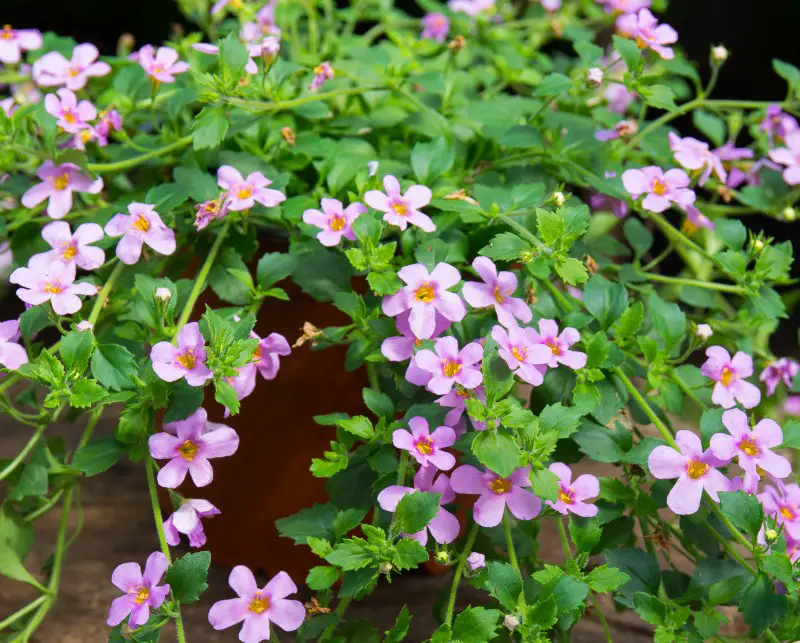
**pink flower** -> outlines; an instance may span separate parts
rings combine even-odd
[[[504,326],[509,327],[517,326],[517,318],[520,322],[527,323],[533,318],[531,310],[524,300],[512,296],[518,285],[517,277],[513,272],[502,271],[498,274],[495,264],[488,257],[478,257],[473,261],[472,266],[484,282],[466,282],[463,287],[462,294],[465,300],[473,307],[478,308],[493,306],[499,322]]]
[[[0,322],[0,365],[9,370],[16,370],[24,364],[28,363],[28,356],[25,348],[18,343],[20,337],[18,320],[8,320],[10,321]]]
[[[693,204],[696,198],[695,193],[687,187],[690,183],[689,177],[683,170],[671,169],[665,172],[657,166],[649,166],[644,168],[627,170],[622,174],[623,185],[634,200],[639,198],[642,194],[647,194],[642,203],[642,207],[647,210],[660,213],[669,208],[671,203],[675,203],[683,207]]]
[[[240,38],[244,41],[250,43],[261,41],[266,36],[280,36],[281,30],[276,26],[274,14],[275,6],[275,1],[272,0],[260,9],[256,15],[256,22],[249,22],[242,25],[240,32]]]
[[[207,500],[199,499],[185,499],[181,505],[163,524],[166,540],[169,545],[176,546],[180,544],[180,534],[188,535],[191,547],[199,548],[206,544],[206,538],[201,519],[220,514],[219,510]]]
[[[800,416],[800,395],[795,395],[791,396],[788,396],[784,403],[784,411],[788,414],[796,416]]]
[[[713,230],[715,228],[715,224],[709,218],[704,215],[695,207],[690,205],[685,207],[686,218],[682,225],[682,230],[688,234],[693,234],[702,228]]]
[[[472,551],[466,560],[467,566],[472,573],[478,570],[486,567],[485,560],[485,555],[477,552]]]
[[[775,141],[785,139],[788,134],[798,130],[798,124],[796,119],[792,116],[782,111],[781,106],[774,104],[767,108],[765,116],[759,127],[760,131],[767,132],[769,138],[770,146],[774,145]]]
[[[9,278],[9,282],[22,286],[17,291],[17,296],[24,302],[31,305],[38,305],[50,301],[54,312],[59,315],[70,315],[80,310],[82,303],[78,295],[94,296],[98,293],[96,287],[88,283],[74,283],[76,272],[76,267],[74,263],[65,264],[60,261],[51,261],[48,257],[40,256],[31,258],[27,267],[17,268]]]
[[[8,118],[10,118],[16,110],[17,106],[13,97],[9,97],[0,101],[0,107]]]
[[[669,132],[668,136],[670,147],[676,161],[683,167],[690,170],[703,170],[699,180],[699,185],[704,185],[713,171],[722,182],[727,181],[727,174],[719,158],[711,152],[708,144],[692,137],[679,138],[674,132]]]
[[[377,501],[384,511],[395,512],[400,501],[404,496],[415,491],[432,492],[440,494],[439,507],[437,514],[428,524],[425,529],[413,534],[404,534],[423,545],[427,545],[428,531],[436,542],[440,544],[448,544],[454,541],[459,535],[460,527],[458,519],[443,506],[455,500],[455,494],[452,489],[448,477],[443,473],[439,473],[435,467],[421,467],[414,476],[414,488],[395,485],[387,487],[378,494]]]
[[[397,328],[401,335],[387,338],[382,342],[381,349],[382,354],[391,362],[401,362],[410,360],[405,376],[406,380],[418,386],[425,386],[431,378],[432,374],[419,368],[413,359],[415,349],[421,347],[422,341],[415,336],[411,330],[409,323],[410,312],[406,311],[398,315],[395,319]],[[451,322],[436,312],[434,331],[430,339],[436,338],[450,326]]]
[[[607,108],[611,111],[620,114],[624,114],[632,102],[638,98],[638,93],[629,91],[625,85],[621,83],[609,83],[605,89],[604,94],[607,101]]]
[[[97,116],[97,110],[89,101],[85,100],[78,102],[75,93],[63,87],[54,94],[48,94],[45,98],[45,108],[47,112],[58,120],[57,124],[65,131],[73,134],[84,128],[88,127],[88,121],[94,120]]]
[[[56,165],[50,161],[45,161],[37,170],[37,176],[43,181],[27,190],[21,200],[23,206],[27,208],[33,208],[49,198],[47,213],[51,218],[58,219],[62,218],[71,210],[73,201],[72,193],[76,191],[92,194],[97,194],[103,189],[103,182],[101,178],[94,180],[82,173],[77,165],[70,163]]]
[[[94,270],[102,266],[105,260],[105,253],[102,249],[89,245],[102,239],[104,235],[101,227],[95,223],[87,223],[79,225],[73,234],[68,223],[64,221],[55,221],[43,226],[41,233],[43,239],[51,246],[52,250],[34,256],[46,258],[47,262],[58,261],[68,264],[73,262],[78,267],[85,270]]]
[[[783,440],[782,430],[776,422],[770,419],[761,420],[754,429],[750,428],[747,415],[739,409],[729,409],[722,414],[722,421],[730,434],[719,433],[712,435],[710,442],[710,448],[713,454],[721,460],[728,462],[737,457],[739,466],[745,471],[745,485],[748,477],[757,480],[761,477],[759,468],[776,478],[786,478],[791,474],[792,468],[790,462],[784,457],[772,452],[771,449],[779,446]]]
[[[400,429],[395,430],[392,435],[392,443],[396,448],[408,451],[423,468],[431,464],[436,468],[445,471],[449,470],[454,466],[456,461],[454,455],[442,450],[455,444],[456,434],[450,426],[440,426],[433,433],[429,432],[428,422],[422,417],[414,417],[409,420],[408,424],[411,431]]]
[[[441,42],[445,41],[449,32],[450,26],[448,18],[444,14],[436,12],[427,15],[422,18],[421,23],[423,29],[420,38],[434,40]]]
[[[551,356],[547,365],[552,368],[556,368],[559,363],[576,370],[584,367],[587,361],[587,357],[585,353],[568,349],[580,340],[580,334],[575,328],[567,327],[558,335],[558,325],[554,320],[540,319],[538,324],[539,332],[533,331],[534,342],[547,346],[551,352]]]
[[[564,463],[556,462],[549,465],[549,470],[559,478],[560,488],[556,502],[546,501],[554,510],[564,515],[571,513],[583,517],[592,517],[598,514],[598,507],[583,501],[598,496],[600,491],[599,481],[595,476],[588,474],[581,475],[572,483],[572,470]]]
[[[239,401],[243,400],[251,394],[255,390],[257,370],[255,364],[250,363],[238,368],[237,374],[232,377],[227,377],[226,380],[234,390]],[[230,411],[226,406],[224,416],[226,418],[230,416]]]
[[[175,75],[186,72],[190,67],[189,63],[177,61],[179,56],[178,52],[171,48],[162,46],[156,51],[152,45],[145,45],[138,52],[136,58],[139,64],[153,80],[165,83],[171,83],[175,82]]]
[[[130,614],[128,623],[131,629],[143,626],[148,621],[151,609],[157,609],[165,600],[171,588],[168,584],[161,585],[158,584],[169,566],[169,562],[164,554],[160,552],[154,552],[148,557],[143,575],[139,563],[130,562],[119,565],[112,574],[111,582],[126,595],[114,599],[109,610],[107,621],[108,626],[115,626],[121,623]]]
[[[323,61],[313,69],[314,76],[308,88],[312,92],[316,92],[322,87],[326,80],[334,78],[334,71],[329,61]]]
[[[5,25],[0,31],[0,62],[7,64],[15,64],[20,62],[21,58],[21,52],[25,50],[37,50],[42,46],[43,40],[40,31],[32,29],[17,30],[12,29],[10,25]]]
[[[116,256],[124,263],[130,265],[137,263],[141,256],[142,248],[145,243],[159,254],[172,255],[176,249],[175,233],[163,223],[153,205],[142,203],[131,203],[128,207],[129,214],[118,213],[105,225],[105,233],[111,237],[122,237],[116,246]]]
[[[763,506],[765,513],[774,517],[779,525],[783,525],[788,534],[795,540],[800,539],[800,487],[796,484],[785,485],[779,481],[775,481],[778,488],[771,486],[766,486],[765,491],[757,496]]]
[[[448,0],[448,8],[454,12],[461,12],[473,17],[492,8],[495,4],[495,0]]]
[[[593,67],[587,70],[586,77],[587,82],[590,86],[597,87],[601,85],[604,78],[604,74],[603,70],[598,67]]]
[[[785,140],[786,147],[774,149],[769,152],[769,157],[775,162],[787,167],[783,172],[783,177],[785,182],[790,185],[795,185],[800,184],[800,131],[794,131],[786,135]]]
[[[463,302],[457,294],[447,291],[461,280],[461,276],[457,269],[446,263],[438,263],[430,274],[422,263],[404,266],[398,273],[398,277],[407,285],[398,292],[382,299],[382,309],[384,313],[392,318],[410,309],[409,324],[412,332],[420,339],[432,338],[436,326],[436,312],[451,322],[461,321],[467,313]]]
[[[229,212],[227,194],[223,192],[218,198],[201,203],[195,206],[196,212],[194,224],[198,231],[203,229],[214,220],[222,220]]]
[[[741,350],[731,359],[729,352],[720,346],[712,346],[706,349],[707,360],[701,367],[702,374],[716,381],[711,400],[724,408],[730,408],[734,406],[737,400],[746,408],[752,408],[758,405],[761,399],[760,390],[754,385],[742,379],[753,375],[753,367],[752,358]]]
[[[165,426],[165,431],[150,436],[148,445],[151,456],[155,459],[169,459],[168,463],[162,467],[158,474],[157,479],[160,486],[171,489],[178,487],[184,480],[188,471],[196,487],[208,486],[214,477],[210,459],[229,456],[235,453],[239,445],[239,437],[233,429],[225,425],[207,422],[207,413],[202,407],[185,419]]]
[[[598,130],[594,135],[596,140],[602,141],[606,141],[629,137],[635,135],[638,131],[638,125],[636,121],[632,120],[622,120],[615,125],[613,129]]]
[[[218,601],[211,607],[208,617],[210,623],[215,630],[226,629],[244,621],[238,639],[244,643],[259,643],[270,638],[270,623],[286,631],[296,631],[302,624],[305,618],[305,608],[300,601],[285,598],[297,592],[297,588],[287,573],[282,571],[275,575],[262,589],[258,589],[254,576],[247,567],[239,565],[232,570],[229,579],[229,584],[239,598]]]
[[[352,241],[356,240],[356,236],[352,229],[352,224],[360,215],[365,213],[367,209],[363,204],[356,202],[343,209],[343,205],[340,200],[324,197],[321,201],[322,212],[315,209],[307,209],[303,215],[303,220],[306,224],[315,226],[323,230],[315,236],[323,245],[329,247],[338,245],[343,237]]]
[[[610,13],[614,12],[622,14],[628,14],[635,13],[644,8],[647,8],[651,6],[651,0],[597,0],[599,4],[603,5],[606,11]]]
[[[658,446],[649,454],[648,463],[652,475],[657,479],[678,479],[667,497],[667,504],[672,511],[679,515],[690,515],[698,511],[704,488],[715,502],[719,502],[719,491],[729,491],[730,481],[714,467],[724,464],[716,459],[710,449],[704,452],[699,438],[690,431],[682,430],[677,432],[675,439],[680,451],[665,445]]]
[[[499,347],[498,354],[506,363],[509,369],[517,375],[524,381],[534,386],[542,385],[546,365],[551,361],[552,355],[551,349],[542,343],[538,342],[538,335],[535,330],[529,327],[524,328],[513,326],[507,330],[497,324],[492,330],[491,335]],[[537,365],[542,365],[538,369]]]
[[[678,39],[678,34],[672,27],[666,24],[659,25],[657,20],[648,8],[641,8],[637,14],[631,13],[620,18],[617,23],[618,28],[620,32],[636,41],[637,46],[641,49],[650,48],[662,58],[669,60],[674,58],[674,50],[666,45],[674,44]]]
[[[277,376],[280,365],[280,356],[288,356],[291,352],[291,348],[288,342],[284,336],[274,332],[263,339],[251,331],[251,337],[260,340],[254,354],[254,362],[258,371],[265,380],[272,380]]]
[[[238,211],[250,209],[258,202],[265,207],[273,207],[284,201],[286,197],[283,193],[277,190],[266,188],[273,183],[260,172],[251,172],[245,180],[239,171],[229,165],[224,165],[219,168],[217,175],[218,185],[228,191],[227,206],[231,211]]]
[[[773,396],[779,383],[783,381],[787,388],[791,388],[793,379],[800,371],[800,364],[789,358],[781,358],[766,367],[760,375],[759,380],[766,383],[767,389],[767,396]]]
[[[99,119],[95,127],[95,131],[98,143],[102,148],[108,144],[108,136],[112,129],[119,132],[122,128],[122,116],[115,110],[105,110],[99,114]]]
[[[561,8],[561,0],[540,0],[543,8],[548,12],[552,13],[556,11]]]
[[[204,339],[196,322],[190,322],[177,332],[177,347],[166,341],[159,342],[152,347],[150,355],[154,371],[164,381],[173,382],[185,377],[187,383],[191,386],[202,386],[213,375],[206,365],[206,355]]]
[[[456,338],[448,336],[436,340],[435,347],[436,353],[426,349],[417,352],[414,359],[419,368],[434,374],[425,387],[430,391],[438,395],[443,395],[449,392],[456,383],[468,389],[474,388],[482,383],[482,375],[479,367],[483,356],[483,347],[477,342],[469,343],[459,351]],[[478,367],[473,366],[478,363]]]
[[[258,66],[255,59],[262,58],[263,43],[261,44],[249,44],[247,48],[249,59],[244,68],[247,73],[252,74],[258,73]],[[197,43],[192,45],[192,48],[205,54],[212,55],[219,55],[219,47],[208,43]],[[271,46],[275,39],[263,39],[267,47]]]
[[[629,210],[628,203],[621,199],[617,199],[601,193],[594,192],[589,195],[588,202],[593,211],[611,211],[618,219],[624,219],[627,215]]]
[[[436,399],[435,403],[451,409],[445,417],[445,424],[454,428],[457,435],[463,434],[466,429],[466,422],[462,422],[462,417],[466,408],[466,400],[474,397],[484,403],[486,402],[485,390],[483,386],[479,386],[470,390],[457,385],[448,393]],[[474,420],[470,416],[470,420],[476,430],[483,431],[486,427],[486,423]],[[499,426],[499,420],[495,423]]]
[[[97,141],[100,146],[100,139],[95,128],[90,125],[86,125],[83,129],[81,129],[72,136],[71,140],[66,143],[63,147],[77,149],[82,151],[86,149],[86,145],[93,141]]]
[[[388,175],[383,178],[384,193],[378,190],[371,190],[365,193],[364,200],[369,207],[385,213],[382,219],[404,231],[409,223],[417,226],[425,232],[434,232],[437,228],[428,215],[424,214],[420,209],[430,203],[432,193],[429,188],[419,185],[413,185],[407,189],[405,193],[401,193],[399,182],[394,176]]]
[[[57,86],[64,85],[68,90],[76,91],[83,88],[87,83],[89,78],[103,76],[111,72],[111,66],[106,62],[95,62],[99,56],[99,51],[93,44],[85,43],[74,47],[71,60],[67,60],[61,53],[55,52],[47,53],[35,62],[32,69],[33,77],[37,84],[41,86]]]
[[[525,488],[531,486],[529,475],[530,467],[518,468],[506,479],[488,470],[482,472],[470,465],[462,465],[454,471],[451,477],[451,486],[457,494],[476,494],[480,496],[474,505],[473,514],[475,521],[483,527],[494,527],[502,521],[505,507],[519,520],[529,520],[535,518],[541,510],[541,500]]]

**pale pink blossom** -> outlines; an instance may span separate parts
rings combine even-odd
[[[571,513],[581,517],[592,517],[597,515],[599,509],[594,505],[584,501],[598,496],[600,492],[600,485],[598,479],[590,474],[584,474],[572,481],[572,470],[564,463],[556,462],[549,465],[549,470],[559,478],[559,493],[556,501],[546,501],[554,510],[564,515]]]
[[[93,44],[85,43],[75,47],[72,53],[72,58],[68,61],[60,52],[51,52],[47,53],[35,62],[32,69],[33,77],[37,84],[41,86],[59,86],[64,85],[68,90],[76,91],[83,88],[87,83],[89,78],[103,76],[111,72],[110,64],[103,62],[96,62],[100,52]]]
[[[620,32],[634,40],[640,49],[649,48],[658,54],[661,58],[669,60],[675,57],[672,47],[666,46],[676,43],[678,39],[678,34],[670,25],[660,24],[653,14],[646,8],[642,8],[636,13],[630,13],[620,18],[617,22],[617,27]]]
[[[688,188],[690,180],[685,171],[678,169],[671,169],[665,172],[657,166],[649,166],[644,168],[626,170],[622,175],[623,185],[634,200],[645,194],[647,195],[641,204],[644,209],[659,213],[669,208],[672,203],[685,207],[693,204],[696,198],[694,191]]]
[[[38,50],[42,45],[43,41],[42,36],[40,31],[33,29],[14,29],[9,25],[5,25],[0,31],[0,62],[11,65],[21,62],[21,51],[27,51]]]
[[[31,258],[27,267],[17,268],[9,278],[9,282],[22,286],[17,291],[17,296],[26,303],[32,305],[39,305],[49,301],[55,313],[59,315],[70,315],[80,310],[82,303],[78,295],[92,296],[97,295],[97,288],[91,284],[82,282],[74,283],[76,275],[76,267],[74,262],[67,264],[57,261],[52,261],[43,255],[39,255]]]
[[[97,116],[97,109],[87,100],[77,101],[76,95],[70,89],[62,88],[54,94],[48,94],[45,98],[45,110],[57,119],[57,123],[64,131],[75,134],[80,130],[88,127],[88,121],[94,120]]]
[[[704,185],[710,177],[713,171],[722,183],[727,181],[727,174],[719,157],[712,152],[708,144],[692,137],[681,138],[673,132],[669,132],[668,136],[670,147],[676,161],[683,167],[689,170],[696,171],[702,170],[699,181],[699,185]]]
[[[105,260],[105,251],[92,245],[104,238],[103,230],[97,223],[85,223],[78,226],[73,234],[68,223],[64,221],[55,221],[43,226],[41,233],[42,237],[52,247],[50,251],[35,256],[44,258],[48,261],[60,261],[67,264],[73,262],[80,268],[86,270],[94,270],[102,266]]]
[[[94,180],[84,174],[77,165],[70,163],[56,165],[48,159],[37,170],[37,176],[43,181],[28,189],[24,194],[21,200],[22,205],[27,208],[33,208],[48,199],[47,213],[51,218],[58,219],[62,218],[72,209],[73,201],[73,192],[82,192],[92,194],[97,194],[103,189],[103,182],[101,178]]]
[[[518,286],[517,276],[513,272],[507,271],[498,272],[494,263],[487,257],[477,257],[472,264],[473,269],[477,272],[483,282],[466,282],[462,289],[462,294],[465,300],[472,306],[476,308],[493,307],[500,323],[504,326],[509,327],[516,326],[518,322],[527,323],[532,319],[532,311],[522,298],[512,297]]]
[[[206,538],[201,519],[219,515],[220,511],[208,501],[203,499],[184,499],[181,505],[163,524],[166,542],[172,546],[180,545],[180,534],[188,536],[190,546],[196,548],[204,546],[206,542]]]
[[[175,82],[175,75],[188,71],[190,67],[188,63],[182,61],[178,61],[179,56],[178,52],[169,47],[162,46],[156,51],[152,45],[145,45],[140,49],[136,55],[136,60],[152,79],[158,82],[167,83],[171,83]]]
[[[175,232],[165,225],[152,205],[144,203],[131,203],[128,207],[128,214],[120,213],[114,215],[105,227],[105,233],[111,237],[122,237],[116,246],[116,256],[124,263],[130,265],[137,263],[141,256],[143,245],[147,245],[159,254],[170,255],[174,253],[176,249]]]
[[[529,467],[518,468],[506,479],[489,470],[481,471],[470,465],[462,465],[454,471],[451,477],[451,485],[454,491],[459,494],[480,495],[473,508],[473,515],[476,523],[484,527],[495,527],[502,521],[506,505],[514,517],[520,520],[530,520],[536,517],[541,509],[541,500],[530,491]]]
[[[534,330],[532,336],[534,342],[545,346],[549,349],[551,354],[547,366],[555,369],[560,363],[575,370],[583,368],[587,361],[587,355],[579,351],[570,350],[571,346],[580,341],[580,333],[572,327],[565,327],[559,335],[558,325],[554,320],[540,319],[538,323],[538,333]]]
[[[701,367],[702,374],[717,382],[713,388],[712,401],[726,409],[733,407],[738,400],[745,408],[752,408],[758,405],[761,399],[761,393],[758,387],[743,379],[753,375],[753,365],[752,358],[747,354],[741,351],[737,352],[732,359],[727,350],[719,346],[712,346],[706,349],[707,360]]]
[[[477,342],[469,343],[459,351],[456,337],[448,336],[437,339],[435,345],[435,352],[427,349],[420,350],[413,358],[419,368],[432,374],[431,378],[425,386],[428,390],[438,395],[447,394],[456,383],[469,390],[480,385],[483,379],[480,369],[480,363],[483,357],[483,347]]]
[[[368,211],[365,205],[357,202],[351,204],[344,208],[340,200],[329,198],[321,198],[322,211],[311,209],[305,210],[303,217],[304,223],[320,228],[321,230],[316,236],[322,245],[330,247],[339,244],[343,237],[354,242],[357,238],[352,228],[353,222],[361,215]]]
[[[453,446],[456,436],[454,430],[448,426],[439,426],[433,432],[429,431],[428,421],[418,415],[407,422],[410,430],[398,429],[392,433],[392,442],[395,447],[409,452],[416,461],[424,467],[431,465],[436,468],[445,471],[451,469],[456,463],[455,457],[443,449]]]
[[[787,388],[791,388],[793,379],[800,373],[800,365],[794,360],[790,358],[781,358],[770,364],[762,371],[759,380],[765,383],[767,388],[767,395],[772,396],[775,392],[781,380]]]
[[[427,214],[422,212],[421,208],[428,205],[432,197],[431,189],[421,185],[412,185],[403,194],[398,181],[394,176],[388,175],[383,178],[385,193],[378,190],[371,190],[365,193],[364,200],[369,207],[385,213],[383,219],[390,224],[405,230],[409,224],[415,225],[425,232],[432,232],[436,230],[436,226]]]
[[[267,208],[273,207],[286,200],[286,196],[280,191],[268,188],[273,183],[260,172],[251,172],[245,179],[238,170],[228,165],[223,165],[218,169],[217,178],[218,186],[228,191],[226,202],[227,208],[232,211],[247,210],[255,206],[256,201]]]

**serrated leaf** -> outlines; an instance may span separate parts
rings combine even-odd
[[[190,603],[197,602],[202,594],[208,586],[206,581],[211,559],[210,552],[202,551],[195,553],[188,553],[174,561],[166,573],[165,582],[169,584],[174,598],[181,603]]]

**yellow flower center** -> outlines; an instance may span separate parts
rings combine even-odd
[[[69,176],[66,172],[55,178],[53,182],[56,189],[58,190],[62,190],[66,189],[69,184]]]
[[[465,389],[461,389],[456,391],[456,395],[461,398],[464,399],[468,399],[472,396],[471,395],[469,391]]]
[[[321,64],[313,68],[313,73],[316,75],[322,75],[326,73],[326,69]]]
[[[493,291],[493,295],[496,302],[501,305],[506,298],[506,293],[498,286],[496,286]]]
[[[251,186],[245,186],[247,187],[240,188],[237,193],[237,197],[240,199],[247,199],[251,197],[253,191]]]
[[[789,507],[785,506],[780,508],[779,512],[786,520],[793,521],[795,518],[795,513]]]
[[[429,303],[433,301],[435,297],[435,291],[433,286],[430,283],[426,282],[415,291],[414,296],[417,301],[420,301],[425,303]]]
[[[668,191],[667,185],[659,179],[655,179],[653,183],[652,189],[653,193],[659,196],[663,196]]]
[[[687,218],[684,221],[682,225],[682,229],[685,234],[690,235],[694,234],[699,229],[697,225]]]
[[[198,445],[194,442],[190,440],[186,440],[179,446],[178,451],[182,458],[189,462],[193,460],[197,453],[198,449]]]
[[[460,363],[450,360],[446,360],[443,367],[443,372],[446,377],[454,377],[462,370],[462,366]]]
[[[82,130],[79,134],[83,142],[86,143],[90,141],[92,137],[92,132],[88,129],[84,129],[86,130]]]
[[[527,356],[527,351],[524,349],[520,350],[518,347],[513,347],[511,352],[514,357],[520,362],[524,362]]]
[[[77,119],[74,113],[68,110],[67,110],[63,112],[62,116],[66,122],[71,124],[76,123]]]
[[[490,483],[489,487],[494,493],[498,495],[510,492],[511,484],[510,480],[503,478],[497,478]]]
[[[0,39],[6,40],[10,40],[14,38],[14,34],[11,25],[5,24],[0,35]]]
[[[331,230],[336,231],[340,231],[344,229],[346,225],[346,218],[336,215],[332,215],[329,220],[329,225]]]
[[[150,230],[151,226],[150,222],[143,214],[139,214],[133,225],[133,227],[143,232],[147,232]]]
[[[394,203],[391,207],[397,215],[402,216],[407,216],[408,212],[408,209],[404,202],[400,202],[398,203]]]
[[[749,456],[757,456],[760,451],[757,445],[751,438],[745,437],[740,443],[739,447],[743,452]]]
[[[261,360],[262,359],[261,346],[259,343],[254,351],[253,356],[253,361],[257,362]]]
[[[185,353],[178,356],[176,361],[182,366],[188,370],[190,370],[194,368],[196,364],[196,360],[191,349],[190,349]]]
[[[704,463],[697,460],[690,460],[687,470],[688,474],[691,479],[696,480],[704,476],[708,470],[708,465]]]
[[[270,604],[269,599],[265,597],[261,597],[260,593],[257,593],[255,598],[251,602],[248,608],[248,610],[256,614],[260,614],[269,609]]]
[[[136,594],[135,602],[139,605],[142,605],[149,598],[150,592],[150,588],[143,586],[139,586],[130,591],[131,594]]]
[[[79,75],[81,72],[81,68],[78,66],[72,66],[68,68],[67,72],[70,77],[74,77]]]
[[[159,65],[154,65],[151,70],[153,74],[161,74],[165,71],[163,67]]]
[[[430,455],[433,450],[433,445],[432,440],[428,437],[423,437],[417,442],[416,447],[418,451],[422,454],[426,455]]]
[[[568,505],[574,504],[574,500],[572,496],[572,492],[569,490],[565,491],[563,489],[559,491],[558,498],[560,501]]]
[[[724,367],[721,374],[720,381],[723,385],[723,386],[727,387],[731,384],[735,377],[735,373],[730,369],[728,367]]]
[[[422,340],[420,339],[415,339],[414,341],[414,345],[418,348],[422,346]]]
[[[68,244],[70,245],[66,245],[62,251],[62,258],[67,261],[71,260],[76,256],[77,252],[77,248],[72,244]]]
[[[241,0],[231,0],[230,4],[232,8],[237,8],[235,9],[241,8],[242,4]]]
[[[544,342],[552,351],[553,355],[557,356],[561,355],[562,352],[556,341],[553,339],[549,339]]]
[[[45,292],[53,294],[58,294],[63,291],[63,287],[60,283],[56,282],[47,282],[43,289]]]
[[[637,36],[636,40],[635,40],[637,47],[641,48],[642,49],[646,48],[647,44],[641,36]]]

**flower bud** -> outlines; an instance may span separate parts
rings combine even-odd
[[[466,39],[461,35],[457,35],[453,40],[449,42],[447,46],[450,51],[454,53],[457,53],[463,49],[466,45]]]
[[[76,329],[79,331],[92,331],[93,329],[93,324],[87,320],[83,320],[76,325]]]
[[[519,626],[520,622],[515,616],[511,615],[505,615],[504,620],[504,625],[508,630],[512,631]]]
[[[604,75],[602,70],[597,67],[593,67],[588,70],[586,78],[587,82],[590,86],[597,87],[602,83]]]
[[[268,69],[276,59],[280,50],[280,40],[274,36],[266,36],[261,44],[261,56],[265,66]]]
[[[379,165],[379,161],[371,161],[367,163],[367,164],[369,175],[369,177],[372,177],[376,175],[378,170]]]
[[[792,207],[790,206],[785,208],[782,212],[783,217],[785,221],[791,222],[795,220],[797,216],[797,211]]]
[[[436,552],[435,557],[435,562],[441,565],[447,565],[450,561],[450,553],[446,550],[441,550]]]
[[[778,537],[778,532],[774,529],[769,528],[765,530],[765,534],[764,534],[767,541],[770,542],[775,541]]]
[[[382,574],[387,575],[391,572],[393,568],[391,563],[387,561],[384,561],[380,563],[379,568],[379,572]]]
[[[295,132],[292,128],[287,126],[282,128],[280,132],[284,140],[291,146],[295,146],[296,142],[296,137]]]
[[[165,303],[171,300],[172,295],[171,291],[167,288],[163,287],[158,287],[155,292],[155,298],[158,302]]]
[[[474,572],[485,567],[485,555],[477,552],[471,552],[466,561],[467,566],[470,571]]]
[[[696,329],[696,336],[703,341],[707,341],[713,334],[713,330],[709,324],[699,324]]]
[[[711,48],[711,56],[713,61],[717,63],[724,63],[727,59],[729,55],[729,52],[725,46],[721,45],[718,45]]]
[[[551,199],[554,204],[559,207],[563,205],[565,201],[565,197],[563,193],[558,190],[551,195]]]
[[[763,250],[765,244],[764,243],[761,239],[756,239],[752,241],[752,246],[753,250],[757,253]]]

